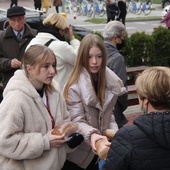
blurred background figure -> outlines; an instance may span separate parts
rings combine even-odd
[[[41,5],[42,7],[41,0],[34,0],[34,4],[35,10],[41,10]]]
[[[59,13],[59,6],[62,6],[62,0],[53,0],[53,5],[55,8],[57,13]]]
[[[170,28],[170,7],[169,5],[169,10],[168,10],[166,15],[165,16],[161,21],[161,23],[166,23],[166,26],[169,30]]]
[[[10,9],[13,5],[18,6],[18,0],[11,0]]]
[[[41,0],[43,11],[46,13],[48,13],[49,9],[51,6],[51,1],[49,0]]]
[[[117,4],[113,1],[111,0],[106,0],[105,3],[106,3],[106,7],[107,19],[107,23],[112,20],[115,20],[115,16],[118,15],[119,11]]]
[[[126,1],[124,0],[118,0],[118,2],[119,14],[117,20],[120,21],[125,25],[125,21],[127,12],[126,7]]]

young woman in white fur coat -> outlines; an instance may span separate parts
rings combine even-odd
[[[71,151],[71,150],[66,143],[65,135],[57,136],[51,134],[52,129],[58,124],[66,121],[70,121],[69,113],[67,112],[65,103],[62,96],[58,83],[52,80],[56,73],[56,57],[52,50],[45,46],[39,45],[32,45],[27,51],[23,59],[23,69],[16,71],[14,75],[10,80],[4,90],[3,96],[4,98],[0,105],[0,131],[1,129],[0,138],[0,170],[60,170],[62,167],[66,159],[66,153]]]

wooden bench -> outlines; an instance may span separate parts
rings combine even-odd
[[[126,69],[129,80],[127,81],[128,87],[127,86],[128,92],[128,106],[138,105],[139,104],[138,97],[136,92],[136,88],[134,84],[135,82],[136,76],[139,72],[140,73],[146,69],[150,67],[148,66],[138,66],[134,67],[127,67]]]
[[[150,67],[148,66],[136,66],[134,67],[128,67],[126,68],[127,74],[131,74],[132,72],[132,74],[137,73],[139,73],[145,70],[146,69]]]
[[[136,88],[135,85],[128,85],[127,90],[128,88],[128,106],[138,105],[139,104],[138,97],[136,92]]]
[[[128,67],[126,68],[128,79],[127,83],[129,84],[127,85],[133,85],[135,82],[136,77],[138,73],[140,73],[146,69],[150,67],[148,66],[136,66],[134,67]]]

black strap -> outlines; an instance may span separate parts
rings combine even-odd
[[[54,39],[51,39],[44,44],[44,45],[48,47],[53,40],[54,42]]]

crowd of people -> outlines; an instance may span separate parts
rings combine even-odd
[[[76,39],[73,33],[72,28],[65,17],[58,13],[52,13],[48,15],[43,22],[42,26],[37,30],[32,29],[26,24],[24,8],[16,5],[7,9],[7,17],[9,21],[9,27],[0,33],[0,70],[3,76],[3,99],[0,104],[0,161],[1,169],[20,170],[28,169],[45,170],[66,170],[70,169],[79,170],[99,170],[99,163],[102,158],[98,154],[98,149],[96,145],[98,141],[105,140],[103,147],[109,148],[107,156],[104,160],[101,170],[141,170],[170,169],[170,163],[170,68],[157,66],[148,68],[138,76],[135,83],[139,101],[139,105],[143,114],[135,120],[133,125],[125,125],[128,121],[126,117],[123,113],[127,108],[127,95],[128,97],[126,66],[124,58],[120,52],[126,38],[126,29],[124,23],[119,21],[110,21],[106,24],[103,34],[104,40],[95,34],[88,34],[80,41]],[[54,129],[58,127],[58,132],[65,123],[69,125],[62,133],[54,134]],[[106,130],[114,130],[113,139],[107,137]],[[68,123],[75,123],[76,129],[72,126]],[[70,42],[66,41],[65,36],[67,36]]]

